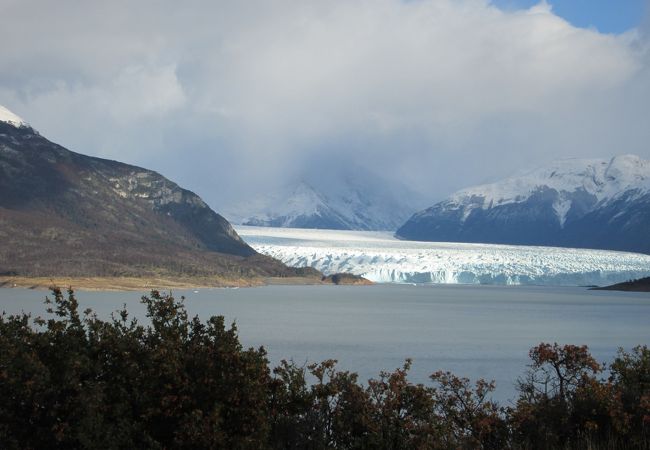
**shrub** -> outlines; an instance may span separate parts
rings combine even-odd
[[[604,368],[595,361],[585,346],[541,344],[530,350],[531,368],[519,384],[520,395],[515,407],[505,409],[489,399],[495,383],[479,380],[474,383],[448,372],[434,372],[430,386],[408,382],[411,360],[392,372],[383,372],[363,386],[355,373],[337,370],[335,359],[305,366],[284,361],[271,372],[264,349],[243,349],[234,324],[228,328],[220,315],[204,321],[189,317],[181,299],[156,291],[142,298],[147,310],[147,326],[130,317],[125,307],[103,322],[90,311],[80,312],[74,292],[54,289],[47,320],[29,315],[0,316],[0,441],[2,448],[211,448],[238,449],[441,449],[649,448],[650,404],[650,350],[641,346],[628,353],[622,350],[611,366],[609,380],[598,378]]]

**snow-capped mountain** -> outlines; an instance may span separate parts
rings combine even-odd
[[[552,245],[650,252],[650,162],[633,155],[621,155],[608,160],[594,159],[578,159],[562,160],[519,176],[511,177],[495,183],[472,187],[457,192],[445,200],[412,216],[396,233],[398,237],[414,240]]]
[[[248,203],[243,211],[233,212],[227,215],[236,223],[249,225],[283,227],[304,228],[316,228],[349,229],[350,225],[347,220],[328,205],[328,199],[305,182],[302,181],[292,186],[285,186],[264,196],[256,197],[253,203]]]
[[[341,173],[332,173],[319,177],[309,177],[308,181],[304,179],[283,186],[265,195],[255,196],[255,200],[241,203],[236,207],[224,208],[224,215],[233,223],[247,225],[281,227],[350,230],[394,230],[422,205],[417,196],[398,183],[391,183],[361,169],[357,168]]]

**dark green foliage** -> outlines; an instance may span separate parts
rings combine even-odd
[[[541,344],[531,350],[531,369],[520,383],[520,397],[513,408],[502,408],[488,398],[495,384],[480,380],[473,384],[448,372],[434,372],[431,387],[408,382],[409,361],[393,372],[383,372],[363,386],[355,373],[337,370],[334,359],[302,367],[285,361],[271,372],[264,349],[243,349],[234,326],[226,327],[223,317],[212,317],[206,322],[188,316],[182,301],[156,291],[142,299],[147,308],[147,326],[130,319],[126,310],[117,311],[109,322],[100,320],[89,311],[80,314],[74,293],[54,289],[47,320],[26,315],[0,317],[0,448],[212,448],[235,449],[442,449],[649,448],[650,408],[650,349],[639,346],[629,353],[622,351],[610,367],[610,379],[597,378],[603,369],[584,347]]]
[[[29,316],[2,317],[0,324],[0,399],[0,441],[10,448],[82,447],[99,448],[183,447],[192,448],[257,448],[259,441],[265,441],[268,431],[267,391],[271,376],[264,350],[242,349],[234,326],[226,328],[222,317],[214,317],[204,324],[196,318],[190,320],[181,302],[155,291],[143,299],[152,325],[145,327],[130,319],[126,311],[119,311],[111,322],[104,322],[89,314],[80,319],[72,290],[67,299],[57,288],[54,292],[54,313],[58,318],[35,321],[43,327],[37,331],[30,327]]]
[[[495,384],[481,379],[476,382],[473,388],[468,378],[460,378],[448,372],[438,371],[430,377],[437,385],[433,392],[434,405],[440,422],[444,428],[444,436],[450,436],[452,440],[447,442],[447,446],[453,447],[459,444],[464,448],[472,448],[497,449],[503,448],[508,441],[508,428],[504,411],[494,402],[488,399],[489,394],[495,389]]]
[[[611,376],[608,381],[597,377],[605,369],[590,354],[586,346],[563,345],[542,343],[530,351],[531,363],[529,371],[524,379],[519,382],[520,395],[516,407],[510,411],[510,420],[515,440],[525,448],[649,448],[650,414],[650,352],[646,347],[637,347],[631,355],[621,351],[611,366]]]
[[[636,346],[630,354],[621,349],[619,351],[619,355],[610,367],[611,374],[610,381],[617,388],[613,399],[612,414],[618,433],[629,441],[639,445],[650,442],[650,349],[646,346]]]

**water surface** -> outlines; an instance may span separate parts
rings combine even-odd
[[[358,372],[362,380],[377,376],[380,370],[391,370],[402,365],[405,358],[413,358],[412,381],[427,382],[428,375],[437,370],[448,370],[473,379],[480,377],[497,380],[496,399],[505,400],[514,396],[514,381],[526,369],[528,349],[542,341],[588,345],[598,361],[611,361],[618,347],[630,348],[639,344],[650,344],[650,294],[587,290],[582,288],[440,285],[377,285],[365,287],[343,286],[268,286],[259,288],[174,291],[177,296],[185,295],[188,312],[206,318],[212,315],[224,315],[228,322],[236,321],[244,346],[266,346],[272,363],[291,358],[300,363],[335,358],[342,368]],[[125,303],[134,315],[144,318],[144,307],[139,303],[140,293],[78,292],[81,309],[90,307],[104,318]],[[0,289],[0,309],[12,314],[23,310],[42,315],[46,312],[42,301],[47,292],[21,289]]]

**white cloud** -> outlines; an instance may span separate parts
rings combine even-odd
[[[542,4],[525,11],[503,12],[484,0],[373,0],[205,2],[118,1],[102,4],[27,0],[5,4],[0,20],[0,41],[13,43],[0,49],[0,100],[54,139],[82,151],[149,165],[194,188],[214,204],[231,193],[295,173],[324,155],[361,163],[392,176],[403,177],[436,199],[454,189],[561,156],[601,156],[630,151],[650,158],[649,131],[643,122],[650,114],[650,85],[647,47],[641,33],[610,35],[573,27]]]

